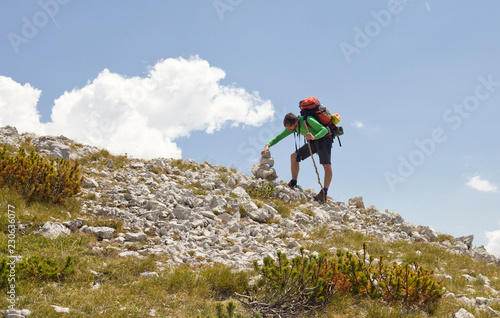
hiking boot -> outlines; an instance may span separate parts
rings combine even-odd
[[[295,182],[290,181],[287,186],[291,189],[295,189],[297,187],[297,183]]]
[[[314,197],[314,200],[319,202],[321,203],[325,203],[327,201],[327,197],[323,189]]]

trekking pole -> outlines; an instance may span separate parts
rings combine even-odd
[[[307,144],[309,149],[311,158],[313,162],[316,173],[317,174],[318,182],[321,188],[319,189],[323,190],[323,187],[321,182],[320,177],[313,155],[309,140],[308,140]],[[309,132],[305,119],[303,117],[303,122],[306,129],[306,133],[310,133]],[[323,191],[324,195],[324,202],[326,202],[326,195]]]

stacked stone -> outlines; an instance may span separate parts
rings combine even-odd
[[[252,168],[251,171],[253,175],[257,178],[263,179],[267,180],[271,182],[274,182],[278,177],[274,168],[272,168],[274,165],[274,160],[271,156],[271,153],[268,151],[263,153],[261,158],[260,159],[259,163],[255,164]]]

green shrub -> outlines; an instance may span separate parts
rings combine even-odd
[[[301,247],[301,255],[289,261],[284,253],[278,252],[276,261],[269,257],[264,257],[262,267],[255,260],[254,267],[261,277],[254,289],[249,295],[240,295],[241,301],[254,312],[258,312],[264,316],[271,315],[285,317],[300,317],[312,314],[325,308],[331,301],[334,296],[342,296],[348,294],[356,297],[363,296],[368,296],[373,299],[381,299],[386,303],[397,305],[401,305],[407,309],[424,309],[432,312],[443,294],[443,287],[432,278],[433,272],[414,264],[399,265],[395,263],[389,265],[382,257],[376,265],[373,257],[367,257],[366,242],[363,246],[363,255],[357,253],[357,258],[351,253],[345,253],[338,251],[336,260],[327,259],[325,253],[318,256],[312,255],[305,256]]]
[[[10,270],[7,258],[2,258],[0,261],[0,288],[3,288],[9,285],[9,278]]]
[[[263,266],[259,266],[256,260],[253,267],[262,276],[257,285],[256,295],[245,296],[238,295],[243,298],[243,303],[250,307],[253,312],[257,312],[265,316],[270,315],[282,317],[301,317],[322,309],[326,306],[334,295],[346,294],[350,288],[350,284],[346,276],[339,272],[335,261],[328,261],[325,253],[318,257],[314,255],[305,256],[301,248],[302,255],[294,258],[290,262],[284,253],[277,252],[277,262],[266,256],[263,261]]]
[[[397,302],[410,309],[414,308],[429,309],[436,305],[443,294],[443,287],[432,278],[433,271],[425,269],[416,263],[412,264],[399,264],[395,263],[388,265],[382,255],[376,265],[373,256],[367,257],[367,246],[365,242],[363,245],[363,255],[357,254],[358,258],[354,258],[350,252],[345,254],[340,250],[337,251],[339,270],[348,277],[352,285],[351,289],[351,293],[356,294],[364,294],[374,298],[382,298],[385,302],[392,303]]]
[[[19,262],[19,266],[21,269],[21,274],[27,277],[35,278],[43,280],[58,280],[63,279],[67,276],[74,273],[73,265],[74,263],[72,256],[67,256],[62,264],[61,264],[54,259],[49,257],[40,257],[35,255],[24,259]]]
[[[66,257],[63,262],[59,262],[52,258],[48,257],[40,257],[36,255],[24,258],[15,265],[15,275],[14,279],[26,279],[49,280],[62,280],[75,272],[73,268],[74,262],[71,256]],[[10,268],[7,258],[3,257],[0,261],[0,272],[1,276],[0,287],[2,288],[8,285],[9,280]]]
[[[5,146],[0,152],[0,186],[7,186],[12,188],[26,197],[28,201],[43,201],[57,204],[61,203],[67,198],[74,196],[80,192],[80,187],[83,180],[79,175],[79,167],[77,161],[73,166],[67,161],[63,159],[49,160],[42,157],[33,151],[28,155],[23,148],[20,148],[18,154],[10,156],[7,152]]]
[[[246,191],[252,198],[257,198],[272,199],[274,194],[275,188],[273,184],[269,183],[265,184],[263,184],[259,186],[254,186]]]

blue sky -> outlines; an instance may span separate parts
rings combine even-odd
[[[183,157],[233,167],[246,174],[257,160],[265,143],[282,130],[282,118],[288,112],[298,113],[298,101],[314,95],[332,111],[340,113],[345,132],[341,149],[336,142],[333,151],[333,181],[329,193],[334,199],[345,202],[353,196],[363,196],[365,204],[400,213],[406,221],[416,225],[431,225],[439,231],[457,236],[475,234],[475,245],[484,244],[492,252],[500,256],[499,190],[500,174],[498,142],[500,109],[500,45],[498,39],[500,3],[490,0],[477,4],[471,1],[369,1],[361,2],[333,1],[259,1],[237,0],[196,1],[109,1],[42,0],[38,1],[0,1],[0,126],[13,125],[22,131],[61,135],[137,157]],[[290,176],[289,155],[295,149],[293,137],[289,137],[271,148],[279,178],[288,182]],[[312,162],[308,160],[301,165],[299,184],[319,190]]]

